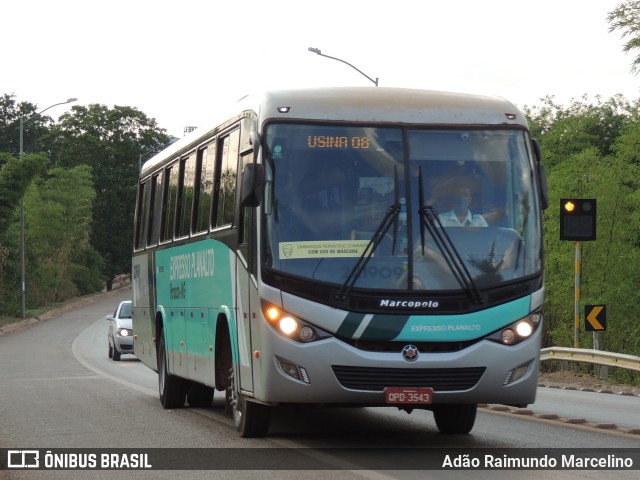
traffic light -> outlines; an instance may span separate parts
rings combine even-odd
[[[560,240],[587,241],[596,239],[596,199],[561,199],[560,208]]]

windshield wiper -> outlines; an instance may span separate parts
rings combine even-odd
[[[419,167],[419,201],[420,233],[422,252],[423,256],[425,253],[425,228],[433,238],[436,245],[440,251],[454,277],[467,293],[473,302],[477,304],[483,304],[481,293],[460,254],[442,224],[435,208],[424,204],[424,191],[422,173],[422,167]]]
[[[346,300],[348,293],[351,289],[359,277],[377,248],[384,238],[393,223],[392,251],[392,255],[395,255],[395,251],[398,231],[398,219],[401,208],[399,197],[397,167],[394,167],[394,202],[387,210],[381,222],[371,238],[362,254],[350,272],[335,298],[342,301]]]

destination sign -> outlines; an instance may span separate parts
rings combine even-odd
[[[320,148],[333,149],[367,149],[372,148],[370,137],[364,136],[348,136],[308,135],[308,147],[322,149]]]

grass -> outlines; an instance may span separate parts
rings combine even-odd
[[[25,318],[34,318],[38,317],[46,312],[58,307],[63,304],[58,304],[50,305],[36,309],[31,309],[26,311]],[[19,317],[3,316],[0,315],[0,328],[10,324],[15,323],[23,320]]]
[[[21,319],[14,318],[12,317],[0,316],[0,328],[1,328],[12,323],[19,321]]]
[[[69,303],[74,302],[83,297],[74,297],[63,302],[46,305],[38,308],[28,309],[26,310],[25,315],[26,318],[36,318],[41,316],[47,312],[61,307]],[[23,319],[19,317],[4,316],[0,314],[0,328],[10,324],[18,322]],[[88,297],[100,294],[100,292],[88,295],[85,295]]]

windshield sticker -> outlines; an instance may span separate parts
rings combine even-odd
[[[315,241],[279,242],[279,258],[282,260],[290,259],[313,258],[326,258],[330,257],[334,258],[343,257],[360,257],[364,252],[369,242],[366,240],[339,240],[335,241]]]
[[[283,154],[283,147],[280,145],[275,145],[272,152],[272,159],[282,159],[283,157],[282,152]]]

